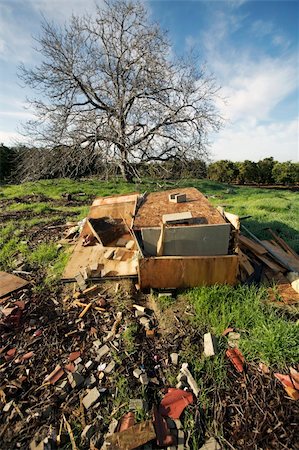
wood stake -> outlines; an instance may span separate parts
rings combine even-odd
[[[85,317],[84,316],[90,308],[92,305],[92,303],[88,303],[90,304],[86,305],[82,312],[79,314],[79,318]]]

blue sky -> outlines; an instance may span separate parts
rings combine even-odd
[[[218,106],[227,123],[217,135],[211,136],[211,159],[230,159],[235,161],[247,159],[256,160],[270,156],[281,161],[299,161],[299,127],[298,123],[299,101],[299,1],[270,1],[232,0],[222,1],[155,0],[146,2],[152,19],[158,21],[164,29],[168,30],[173,46],[173,52],[183,54],[191,48],[196,50],[209,71],[213,72],[222,88]],[[26,98],[35,94],[21,86],[16,74],[20,62],[30,65],[35,63],[39,57],[33,49],[34,43],[33,36],[39,33],[42,13],[48,18],[62,24],[73,12],[77,14],[95,11],[94,0],[0,0],[0,141],[8,145],[13,144],[19,137],[18,131],[22,122],[31,117],[31,111],[26,108]]]

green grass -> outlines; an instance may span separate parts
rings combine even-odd
[[[295,250],[299,251],[299,217],[297,213],[299,209],[299,197],[297,193],[286,190],[267,189],[236,186],[231,186],[207,180],[179,180],[175,182],[154,182],[146,179],[143,183],[130,184],[118,179],[107,182],[91,178],[78,181],[69,179],[49,180],[43,180],[36,182],[30,182],[19,185],[5,185],[0,188],[0,198],[7,199],[20,198],[27,195],[42,194],[52,199],[60,199],[63,193],[77,194],[84,192],[85,196],[77,197],[83,200],[88,197],[102,196],[116,194],[127,193],[136,191],[141,192],[159,190],[162,184],[163,189],[178,187],[194,186],[208,196],[213,205],[223,205],[227,211],[243,216],[252,214],[252,218],[246,220],[244,224],[261,238],[271,238],[265,228],[270,227],[274,228]],[[6,207],[10,210],[32,210],[36,213],[46,213],[48,208],[58,211],[66,210],[75,212],[82,217],[86,214],[89,204],[85,208],[75,207],[70,208],[66,207],[55,208],[45,202],[38,202],[35,207],[33,203],[24,205],[19,203]]]
[[[122,334],[122,338],[124,343],[125,349],[128,353],[130,353],[134,351],[135,347],[135,338],[138,332],[138,325],[135,323],[130,323],[126,328]]]
[[[201,287],[190,290],[186,295],[188,299],[193,305],[195,313],[194,322],[204,332],[211,332],[220,337],[224,329],[231,326],[241,330],[240,347],[247,361],[261,361],[279,367],[298,362],[299,358],[299,328],[296,322],[296,316],[290,318],[290,312],[287,317],[285,312],[266,302],[267,294],[264,288],[241,286],[236,287],[224,286]]]

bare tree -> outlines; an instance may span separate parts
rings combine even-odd
[[[33,68],[20,67],[20,78],[39,93],[39,98],[31,101],[37,118],[27,123],[26,132],[34,139],[34,144],[54,148],[70,148],[69,155],[80,154],[77,162],[95,153],[104,162],[118,164],[124,178],[130,182],[134,175],[134,162],[166,161],[174,158],[185,159],[191,156],[195,158],[201,157],[207,153],[207,133],[218,128],[221,121],[214,103],[218,89],[214,82],[194,59],[175,60],[172,55],[172,49],[165,33],[155,24],[149,22],[148,13],[142,3],[122,0],[112,2],[107,0],[104,10],[98,7],[95,16],[73,17],[67,26],[59,27],[44,20],[42,36],[37,41],[44,61],[38,66]],[[68,164],[68,158],[64,157],[60,164]]]

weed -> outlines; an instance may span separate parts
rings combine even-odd
[[[129,353],[133,352],[135,348],[134,342],[135,340],[135,338],[138,333],[138,325],[134,323],[128,325],[122,334],[123,342],[124,342],[125,350]]]
[[[58,251],[57,244],[53,243],[42,243],[26,255],[28,263],[33,267],[37,267],[46,268],[50,263],[54,263],[58,255]]]
[[[162,295],[157,297],[157,302],[162,312],[168,308],[172,305],[174,304],[175,300],[174,298],[166,295]]]
[[[231,326],[242,330],[242,337],[240,341],[240,347],[248,361],[257,359],[269,364],[275,364],[280,367],[298,361],[299,355],[299,338],[298,327],[295,321],[287,320],[282,311],[266,303],[266,290],[261,288],[242,286],[235,287],[225,286],[214,286],[193,289],[186,295],[194,307],[195,315],[194,322],[204,331],[210,331],[219,336],[226,327]]]

